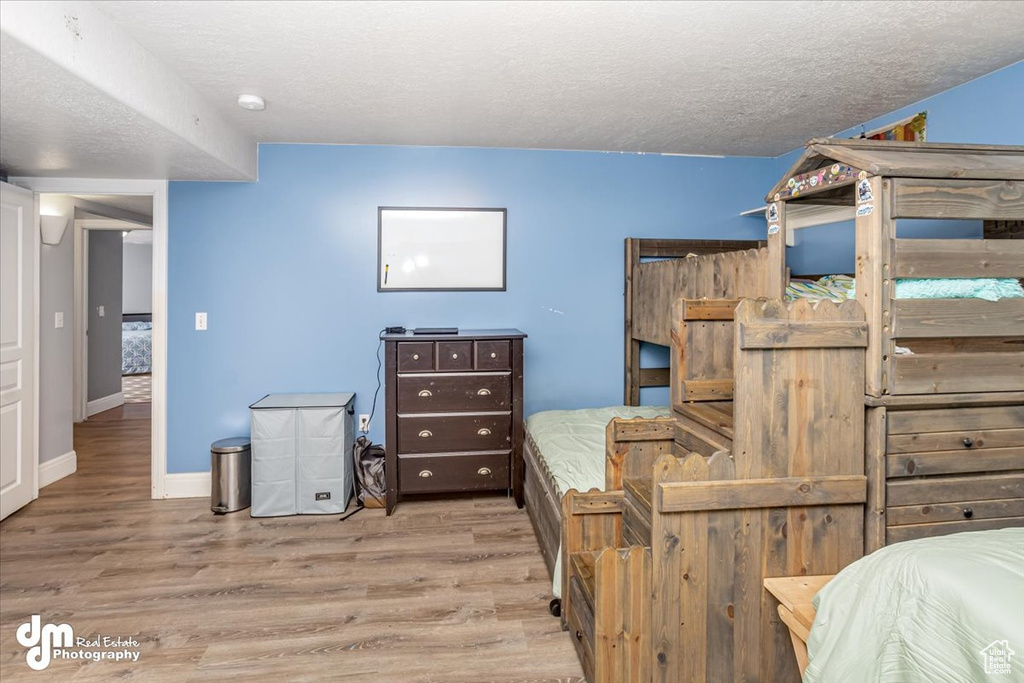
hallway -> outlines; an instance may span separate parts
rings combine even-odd
[[[149,680],[221,680],[234,676],[272,680],[344,680],[348,682],[582,682],[579,664],[568,636],[547,612],[550,584],[526,513],[503,496],[406,504],[390,519],[380,510],[367,510],[340,524],[337,515],[251,519],[246,512],[216,518],[210,511],[208,499],[149,500],[149,404],[131,404],[97,415],[75,428],[79,472],[43,489],[39,498],[0,524],[0,677],[5,681],[144,679]],[[54,660],[44,672],[29,670],[14,631],[34,613],[45,622],[70,624],[79,638],[98,635],[132,637],[139,642],[139,662]]]

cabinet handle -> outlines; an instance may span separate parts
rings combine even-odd
[[[970,519],[973,515],[973,509],[969,507],[963,509],[963,516],[966,518]]]
[[[491,430],[488,428],[480,428],[477,433],[482,436],[487,436],[491,434]]]
[[[419,436],[423,438],[428,438],[432,436],[433,436],[431,431],[427,430],[423,430],[419,432]]]
[[[477,391],[478,395],[482,396],[486,396],[491,395],[491,391],[486,388],[482,388]]]
[[[414,354],[412,358],[414,359],[412,360],[419,360],[420,357],[419,354]]]
[[[487,476],[491,474],[491,470],[490,469],[486,467],[482,467],[476,472],[480,475],[483,476]]]
[[[458,355],[457,353],[453,353],[452,355],[452,359],[458,359]]]
[[[429,470],[424,470],[420,471],[418,476],[422,478],[428,478],[433,476],[433,473]]]
[[[428,390],[421,390],[417,393],[419,397],[430,397],[432,396],[432,392]]]
[[[963,445],[968,448],[971,448],[974,444],[973,440],[970,438],[964,438],[963,441]]]
[[[580,630],[576,630],[575,635],[576,639],[581,642],[582,642],[583,638],[583,634]]]
[[[496,358],[496,354],[497,353],[493,352],[489,354],[491,359],[495,359]]]

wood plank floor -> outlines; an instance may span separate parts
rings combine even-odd
[[[209,511],[207,499],[156,501],[149,500],[149,404],[133,404],[98,415],[75,429],[79,472],[42,490],[40,498],[0,523],[0,680],[79,681],[119,679],[199,681],[245,678],[273,681],[422,682],[557,682],[584,681],[569,637],[547,613],[550,585],[527,515],[504,496],[401,504],[391,519],[380,510],[366,510],[340,524],[337,516],[252,519],[246,511],[218,518]],[[138,663],[56,660],[43,672],[29,670],[14,631],[33,614],[41,614],[44,622],[71,624],[77,635],[130,636],[141,643]]]

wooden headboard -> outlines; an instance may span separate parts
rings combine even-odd
[[[640,368],[640,342],[649,342],[668,346],[671,327],[671,315],[674,304],[686,287],[685,279],[671,263],[651,262],[651,259],[669,260],[758,249],[766,246],[766,242],[750,240],[698,240],[625,238],[625,405],[639,405],[641,387],[669,386],[669,367]]]

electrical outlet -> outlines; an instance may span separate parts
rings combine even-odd
[[[196,312],[195,317],[195,329],[198,331],[204,331],[208,329],[207,324],[207,312]]]
[[[370,417],[368,414],[359,414],[359,431],[365,433],[369,431]]]

